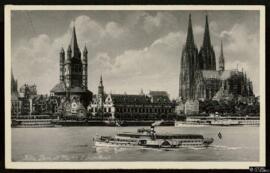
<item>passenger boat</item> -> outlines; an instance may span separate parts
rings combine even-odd
[[[157,134],[154,129],[154,125],[153,127],[152,125],[150,129],[138,129],[136,133],[129,132],[119,133],[116,135],[112,137],[113,136],[97,136],[94,140],[95,147],[107,147],[136,148],[173,148],[192,147],[190,148],[199,147],[206,147],[213,143],[214,139],[212,138],[204,138],[202,135],[198,134]]]
[[[240,121],[228,119],[216,119],[218,120],[213,120],[211,121],[211,125],[222,126],[231,126],[242,125],[238,122]]]
[[[210,125],[210,123],[199,122],[195,122],[183,121],[175,121],[175,127],[206,127]]]

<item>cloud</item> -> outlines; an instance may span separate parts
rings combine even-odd
[[[108,34],[112,37],[118,38],[119,37],[124,33],[124,29],[123,28],[119,26],[120,25],[114,22],[109,22],[106,26],[106,27],[105,29]]]
[[[193,28],[194,34],[197,35],[202,35],[204,32],[204,28],[200,25],[195,25]]]
[[[33,82],[43,89],[48,88],[46,87],[51,87],[50,83],[55,83],[58,78],[54,79],[57,75],[56,68],[58,71],[57,63],[55,63],[54,54],[55,49],[52,48],[53,42],[46,34],[42,34],[37,37],[32,38],[28,41],[22,42],[20,47],[15,51],[13,56],[14,58],[12,62],[13,68],[14,73],[18,75],[16,76],[19,80],[19,84],[23,84],[23,82],[32,83],[33,85]],[[46,80],[50,78],[50,81]]]
[[[111,58],[104,58],[104,64],[110,64],[105,73],[103,71],[102,73],[108,83],[110,83],[110,89],[117,92],[125,90],[130,93],[135,93],[142,88],[148,90],[154,89],[159,90],[165,90],[170,92],[173,96],[177,95],[178,85],[179,64],[181,52],[180,48],[183,43],[184,38],[185,34],[181,32],[172,32],[167,35],[156,40],[150,45],[142,49],[136,50],[127,50],[122,54],[116,57],[112,63]]]
[[[156,15],[154,15],[146,14],[144,17],[143,27],[145,31],[149,34],[150,33],[166,32],[169,32],[165,29],[171,28],[172,30],[172,27],[177,27],[176,23],[178,23],[176,17],[171,14],[167,12],[157,12]]]

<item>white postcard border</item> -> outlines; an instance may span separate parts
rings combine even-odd
[[[114,5],[102,6],[84,5],[41,5],[6,5],[5,8],[5,167],[12,169],[247,169],[251,166],[265,166],[265,154],[266,150],[265,137],[265,71],[265,7],[257,5],[178,5]],[[256,10],[260,11],[260,153],[259,162],[203,162],[147,162],[149,161],[140,162],[136,161],[132,162],[61,162],[13,162],[11,159],[11,111],[10,113],[11,105],[11,57],[11,10],[190,10],[188,11],[197,10]]]

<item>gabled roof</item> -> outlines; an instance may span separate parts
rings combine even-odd
[[[168,96],[168,93],[165,91],[151,91],[150,90],[149,95],[154,96]]]
[[[151,98],[151,101],[154,103],[169,103],[170,101],[168,93],[165,91],[150,91],[149,94]]]
[[[152,98],[152,102],[155,103],[170,103],[170,100],[168,96],[153,96]]]
[[[79,93],[86,92],[80,87],[77,86],[72,88],[71,87],[70,92],[75,93]]]
[[[135,95],[119,94],[111,94],[112,99],[115,104],[145,104],[150,103],[150,98],[144,95]]]
[[[62,81],[61,83],[56,84],[51,90],[50,92],[56,93],[65,92],[65,85]]]

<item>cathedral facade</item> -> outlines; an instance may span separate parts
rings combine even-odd
[[[179,98],[185,101],[188,100],[213,100],[230,99],[236,96],[242,96],[246,97],[250,96],[254,96],[253,91],[252,82],[247,77],[243,70],[239,72],[238,68],[234,70],[227,70],[225,67],[225,60],[223,52],[223,46],[221,41],[220,54],[217,67],[216,61],[216,57],[215,52],[211,43],[210,33],[208,20],[208,16],[206,16],[205,28],[203,41],[202,45],[199,51],[196,45],[194,39],[193,32],[191,15],[189,15],[188,28],[186,42],[182,50],[182,54],[180,67],[179,88]]]
[[[59,96],[66,99],[70,101],[74,101],[75,100],[82,103],[86,107],[92,99],[92,92],[88,90],[88,75],[87,71],[88,61],[88,51],[85,45],[82,54],[78,46],[75,26],[73,29],[70,43],[66,51],[62,48],[59,55],[59,61],[60,59],[59,66],[59,83],[54,86],[51,90],[51,95]]]

